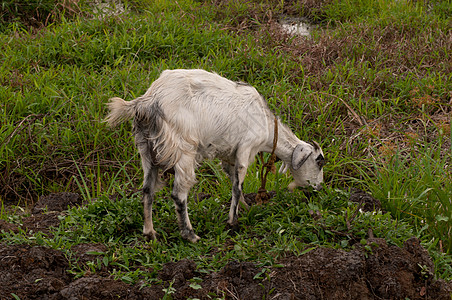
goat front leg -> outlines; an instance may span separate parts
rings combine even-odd
[[[195,234],[190,221],[189,218],[187,206],[188,193],[191,187],[195,182],[194,161],[188,164],[188,168],[184,168],[179,165],[175,166],[175,176],[172,194],[172,196],[175,206],[179,227],[182,237],[190,242],[195,243],[201,238]]]
[[[225,161],[221,161],[223,162],[221,164],[223,169],[228,176],[232,183],[234,181],[235,167],[236,166]],[[243,207],[247,210],[249,210],[249,206],[245,201],[243,194],[242,192],[239,200]]]
[[[239,200],[247,206],[244,207],[249,207],[244,200],[243,195],[243,184],[247,170],[249,162],[249,152],[243,152],[237,156],[232,181],[232,199],[227,223],[234,229],[237,229],[238,225],[238,206]]]

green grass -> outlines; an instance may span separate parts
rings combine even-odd
[[[312,6],[276,1],[224,1],[220,4],[191,1],[135,1],[126,2],[126,13],[99,18],[83,1],[71,15],[67,7],[38,7],[53,15],[49,24],[36,25],[21,22],[22,15],[14,14],[14,1],[9,1],[8,21],[13,16],[14,23],[1,22],[0,30],[0,123],[0,176],[1,219],[19,223],[21,216],[8,205],[27,206],[49,192],[74,191],[93,202],[85,207],[71,209],[51,238],[38,233],[31,238],[23,234],[2,233],[4,241],[34,243],[64,250],[71,256],[71,246],[85,242],[99,242],[108,246],[108,252],[99,254],[98,263],[82,267],[73,264],[72,272],[79,275],[106,267],[116,278],[129,282],[152,282],[161,263],[184,258],[194,259],[203,270],[219,270],[229,259],[252,260],[264,266],[273,264],[286,252],[302,254],[313,247],[324,246],[347,249],[367,238],[368,230],[392,244],[400,245],[411,236],[418,236],[434,258],[438,277],[452,278],[450,265],[452,250],[451,181],[451,113],[450,94],[452,90],[450,30],[450,9],[446,1],[419,2],[395,1],[321,1]],[[195,230],[203,239],[195,246],[180,239],[169,187],[160,192],[155,207],[155,227],[161,237],[159,242],[145,242],[141,236],[142,214],[139,189],[142,175],[139,158],[133,145],[130,123],[111,131],[102,121],[106,114],[105,104],[110,97],[118,96],[130,100],[142,94],[165,68],[204,68],[232,79],[249,82],[264,95],[270,106],[302,139],[320,141],[328,161],[325,170],[326,188],[310,198],[301,193],[290,194],[284,189],[291,180],[285,175],[270,175],[267,188],[278,191],[276,198],[266,205],[255,206],[240,215],[241,231],[236,235],[228,235],[225,225],[230,197],[230,183],[216,162],[205,163],[198,171],[198,182],[190,195],[189,213]],[[305,15],[318,24],[309,40],[289,37],[277,30],[276,21],[282,12],[294,16]],[[381,201],[388,214],[354,213],[357,207],[349,201],[350,187],[360,187]],[[244,187],[246,192],[256,192],[259,186],[256,164],[250,166]],[[199,202],[195,195],[207,192],[211,197]],[[155,272],[143,272],[138,266],[151,269]]]
[[[440,151],[443,140],[439,142],[420,146],[420,149],[413,150],[409,153],[394,151],[393,156],[385,157],[371,166],[376,170],[374,176],[370,179],[368,174],[374,174],[367,169],[362,170],[363,177],[367,179],[367,186],[374,196],[384,201],[383,205],[388,208],[392,215],[397,219],[408,220],[434,238],[436,243],[441,243],[440,247],[444,249],[452,249],[451,224],[452,213],[451,209],[452,189],[452,174],[449,169],[451,148],[448,156],[443,156]]]

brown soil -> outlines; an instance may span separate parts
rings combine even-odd
[[[358,203],[358,208],[366,212],[376,211],[380,211],[385,212],[382,208],[382,206],[379,200],[372,197],[372,196],[365,192],[359,189],[355,188],[353,188],[350,197],[350,201],[353,202]]]
[[[289,254],[280,260],[277,267],[258,267],[255,263],[231,261],[221,271],[208,274],[198,272],[196,263],[190,260],[183,260],[165,264],[157,275],[162,282],[151,286],[133,285],[111,279],[105,269],[93,274],[87,273],[83,278],[76,278],[67,272],[70,266],[67,256],[61,251],[38,246],[0,244],[0,299],[14,299],[15,295],[22,299],[158,299],[165,296],[165,290],[172,291],[171,299],[199,298],[204,299],[224,298],[229,299],[422,299],[451,299],[452,282],[434,279],[434,264],[426,251],[415,237],[407,240],[402,248],[387,244],[383,239],[369,238],[367,247],[361,246],[349,251],[324,248],[316,248],[299,257]],[[36,205],[33,215],[26,219],[21,227],[0,220],[0,231],[18,231],[19,229],[49,231],[49,227],[58,225],[58,215],[69,205],[81,204],[75,194],[62,193],[44,197]],[[103,252],[108,250],[107,246],[100,244],[81,244],[73,247],[71,260],[81,265],[98,258],[90,252]],[[351,194],[360,201],[369,200],[365,193],[359,191]],[[60,200],[59,207],[50,207],[55,198]]]

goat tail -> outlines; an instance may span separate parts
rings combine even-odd
[[[113,127],[124,121],[131,119],[135,114],[135,103],[132,101],[126,101],[117,97],[115,97],[110,99],[107,105],[110,111],[105,120],[109,125],[109,126]]]

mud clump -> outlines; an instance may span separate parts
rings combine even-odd
[[[355,188],[354,187],[351,191],[350,196],[350,201],[353,202],[358,203],[359,209],[360,209],[365,212],[380,211],[384,214],[385,212],[382,208],[381,202],[377,199],[376,199],[369,194],[359,189]]]
[[[7,232],[11,231],[17,233],[21,229],[27,232],[33,233],[34,232],[41,232],[50,235],[53,227],[58,227],[60,223],[59,216],[62,216],[67,209],[74,206],[78,206],[84,204],[79,194],[62,192],[64,193],[53,193],[47,196],[41,197],[31,210],[31,216],[23,217],[21,224],[12,224],[0,219],[0,232],[3,231]]]
[[[19,230],[18,226],[7,222],[8,221],[2,220],[0,218],[0,232],[9,232],[18,233],[19,231]]]
[[[61,214],[57,212],[50,212],[43,214],[35,214],[25,218],[23,218],[22,223],[22,229],[29,233],[41,232],[47,235],[52,235],[52,227],[57,228],[60,223],[60,219],[58,218]]]
[[[177,262],[172,262],[165,264],[160,272],[158,277],[164,281],[173,281],[174,285],[179,286],[183,284],[193,278],[197,273],[195,272],[196,268],[196,264],[190,260],[185,259]]]
[[[21,229],[30,234],[40,232],[50,236],[52,235],[52,228],[58,227],[60,223],[60,218],[68,208],[85,204],[79,194],[73,193],[62,192],[60,193],[54,193],[41,197],[31,210],[31,216],[23,217],[20,224],[11,224],[4,221],[0,220],[0,232],[3,231],[7,232],[11,231],[16,233]]]
[[[140,289],[139,285],[132,286],[120,281],[118,281],[108,278],[94,276],[90,277],[85,277],[77,279],[61,290],[57,297],[52,299],[66,299],[70,300],[87,299],[93,300],[110,299],[159,299],[165,294],[160,291],[156,293],[151,288],[146,288]]]
[[[0,299],[13,299],[15,294],[21,299],[50,299],[71,282],[71,276],[66,272],[69,268],[69,263],[62,252],[55,250],[37,246],[33,247],[26,245],[6,245],[0,244],[0,282],[2,283],[0,287]]]
[[[83,201],[79,194],[73,193],[62,192],[60,193],[53,193],[46,196],[41,197],[38,201],[34,206],[31,213],[36,214],[41,213],[45,211],[54,212],[61,212],[66,210],[70,207],[82,205]]]
[[[259,200],[257,198],[258,193],[246,193],[248,194],[244,194],[244,199],[246,203],[250,206],[258,204],[261,204]],[[267,202],[269,201],[276,196],[276,191],[267,191],[268,199],[265,201],[263,202]]]

